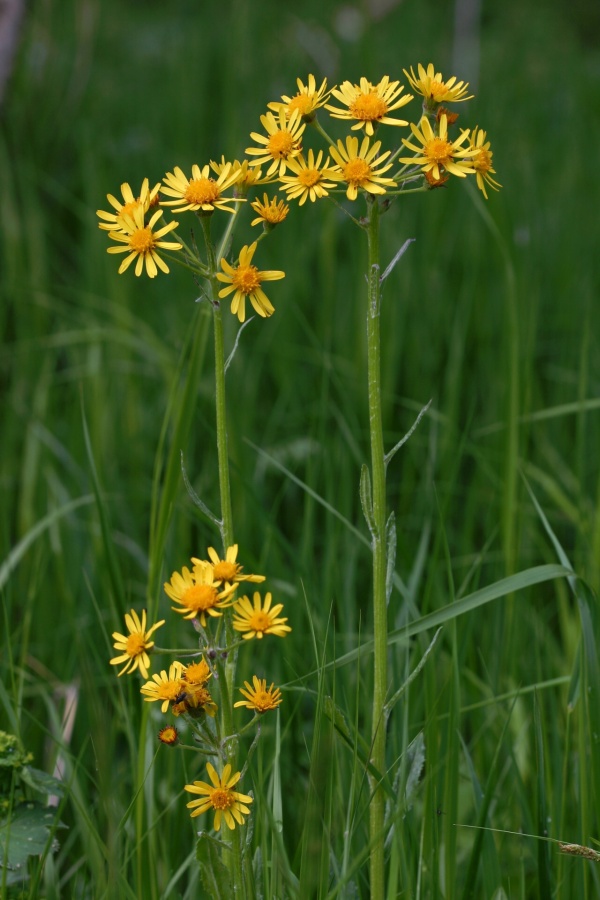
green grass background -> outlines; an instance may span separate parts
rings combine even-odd
[[[189,820],[181,787],[201,771],[191,755],[156,747],[161,717],[141,704],[136,679],[115,679],[110,635],[131,605],[167,616],[160,643],[193,641],[169,612],[161,581],[219,539],[187,495],[177,464],[180,449],[193,487],[210,507],[218,503],[212,396],[210,320],[185,272],[150,280],[118,275],[94,216],[122,181],[160,180],[165,171],[225,155],[241,157],[266,103],[295,90],[295,77],[402,78],[402,68],[426,62],[471,81],[478,97],[460,110],[464,123],[487,129],[502,190],[485,204],[461,183],[399,203],[383,222],[384,261],[410,236],[417,239],[387,283],[383,312],[384,418],[389,448],[408,430],[421,406],[433,399],[427,417],[389,468],[389,501],[397,517],[399,589],[390,598],[390,627],[401,627],[507,575],[560,560],[523,481],[529,483],[559,544],[589,590],[560,578],[516,592],[446,623],[422,670],[397,702],[389,722],[390,810],[394,822],[387,839],[389,898],[594,898],[600,891],[595,863],[559,855],[554,844],[460,827],[477,825],[597,846],[600,793],[596,599],[600,583],[598,278],[598,177],[600,54],[592,38],[600,17],[592,2],[485,2],[469,37],[456,30],[454,5],[432,0],[363,4],[128,0],[32,2],[0,126],[1,545],[0,728],[18,732],[40,768],[51,771],[60,759],[68,785],[57,852],[33,868],[25,897],[204,897],[193,856],[198,820]],[[360,467],[367,455],[363,238],[331,206],[296,211],[261,247],[261,267],[287,271],[270,292],[277,314],[249,325],[228,375],[235,528],[247,570],[265,572],[294,629],[289,638],[255,647],[242,661],[240,680],[255,672],[285,687],[280,717],[267,721],[248,775],[256,796],[253,839],[259,897],[368,897],[366,856],[368,788],[360,757],[370,729],[371,661],[367,650],[345,666],[325,666],[360,646],[371,631],[369,556],[358,493]],[[394,691],[418,664],[435,633],[433,628],[389,649]],[[206,335],[195,397],[183,396],[191,334]],[[63,737],[66,697],[77,698],[72,734]]]

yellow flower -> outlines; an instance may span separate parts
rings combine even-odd
[[[486,140],[486,132],[476,126],[469,135],[470,148],[477,151],[470,161],[475,170],[477,185],[484,195],[487,200],[488,198],[485,187],[486,184],[494,190],[498,191],[501,185],[491,177],[496,172],[492,166],[492,158],[493,154],[490,148],[490,142]]]
[[[216,550],[212,547],[208,547],[208,555],[210,559],[210,563],[192,557],[192,562],[199,566],[212,565],[214,582],[216,586],[220,586],[224,584],[228,587],[244,581],[248,581],[256,583],[262,583],[265,579],[264,575],[242,574],[243,567],[237,562],[238,544],[227,547],[225,559],[221,559]]]
[[[301,121],[300,111],[295,110],[287,120],[284,108],[280,109],[277,120],[270,111],[261,117],[261,122],[269,137],[254,132],[250,135],[255,142],[265,146],[246,148],[247,155],[260,157],[248,163],[251,167],[271,163],[266,174],[270,176],[277,172],[279,176],[284,175],[288,161],[295,156],[299,155],[302,149],[301,137],[306,125]]]
[[[221,610],[231,604],[230,596],[237,586],[228,586],[220,591],[214,582],[212,566],[207,564],[194,567],[193,575],[187,567],[183,567],[182,572],[173,572],[170,582],[164,583],[164,589],[169,598],[182,607],[171,607],[174,611],[183,614],[185,619],[199,618],[202,626],[206,628],[206,614],[212,617],[218,617],[223,616]]]
[[[174,221],[154,232],[153,228],[158,220],[162,215],[162,210],[157,210],[145,225],[143,207],[138,207],[129,215],[123,216],[123,231],[111,231],[108,237],[126,246],[112,246],[106,249],[108,253],[129,253],[120,265],[118,273],[122,274],[136,258],[135,275],[140,276],[145,266],[146,272],[150,278],[155,277],[159,269],[165,273],[170,273],[167,265],[158,254],[157,249],[178,251],[183,246],[179,243],[160,240],[163,236],[177,227],[178,223]]]
[[[240,250],[238,266],[234,268],[222,257],[221,266],[225,274],[217,273],[217,279],[229,285],[219,291],[219,297],[223,298],[235,291],[231,306],[231,312],[238,317],[240,323],[245,321],[245,302],[248,297],[256,312],[262,317],[269,317],[274,312],[274,308],[260,286],[262,282],[283,279],[285,275],[284,271],[273,270],[259,271],[256,266],[252,265],[252,259],[257,246],[257,241],[250,245],[246,245]]]
[[[164,624],[165,620],[161,620],[146,631],[146,610],[142,611],[141,622],[136,611],[132,609],[130,613],[125,615],[125,622],[130,635],[126,636],[116,632],[112,634],[115,650],[125,651],[123,654],[110,660],[110,665],[119,665],[124,662],[126,663],[122,670],[118,672],[118,676],[139,670],[143,678],[148,679],[148,669],[150,665],[149,652],[154,646],[154,641],[149,639],[153,632]]]
[[[182,673],[182,677],[188,685],[203,685],[212,677],[212,673],[208,665],[204,659],[202,659],[198,662],[194,662],[183,668]]]
[[[167,173],[164,179],[166,186],[162,188],[162,193],[178,199],[167,201],[162,201],[162,206],[173,206],[173,212],[183,212],[188,210],[199,211],[206,214],[212,214],[216,208],[233,213],[236,207],[228,205],[234,203],[234,198],[223,197],[222,192],[236,182],[236,175],[231,173],[231,164],[226,164],[216,180],[210,176],[210,166],[206,165],[201,169],[195,163],[192,167],[192,180],[188,179],[179,167],[175,167],[173,173]]]
[[[323,80],[321,85],[317,90],[315,76],[309,74],[306,86],[299,78],[297,79],[298,93],[291,97],[283,95],[281,101],[268,103],[268,108],[278,113],[283,109],[287,117],[297,111],[306,123],[313,119],[318,108],[323,107],[330,93],[327,89],[327,79]]]
[[[472,99],[473,95],[466,96],[468,89],[468,83],[462,81],[457,82],[455,75],[444,82],[441,73],[435,71],[434,67],[431,62],[426,69],[418,63],[418,78],[411,67],[410,71],[403,70],[413,90],[423,96],[426,109],[435,109],[440,103],[464,101]]]
[[[233,605],[234,612],[233,625],[234,629],[243,633],[243,639],[250,639],[255,638],[262,639],[265,634],[271,634],[282,637],[292,630],[286,623],[288,618],[277,618],[283,608],[283,604],[277,604],[271,609],[272,596],[270,592],[265,595],[264,606],[259,592],[253,592],[253,606],[247,596],[241,598]]]
[[[472,157],[479,151],[468,148],[461,148],[461,144],[468,138],[469,134],[468,130],[463,131],[458,139],[453,142],[448,141],[447,126],[447,116],[441,115],[439,123],[439,133],[435,134],[428,119],[424,116],[421,120],[419,128],[411,123],[411,130],[422,146],[418,147],[403,138],[405,146],[419,155],[415,157],[400,158],[400,162],[419,165],[424,173],[430,172],[435,182],[441,179],[441,170],[460,177],[475,173]]]
[[[386,187],[395,187],[395,180],[381,176],[392,167],[391,163],[383,165],[391,151],[387,151],[377,157],[381,145],[381,141],[375,142],[370,148],[368,135],[364,137],[359,150],[358,138],[354,136],[347,136],[345,146],[340,139],[337,143],[337,147],[331,147],[331,154],[335,161],[343,179],[348,184],[347,193],[348,199],[355,200],[358,194],[358,188],[362,189],[372,194],[386,194]]]
[[[187,804],[187,808],[195,810],[190,814],[193,818],[211,809],[215,809],[214,830],[219,832],[223,818],[228,828],[234,830],[236,821],[239,825],[244,824],[244,816],[249,815],[250,811],[247,804],[253,803],[252,797],[237,792],[232,790],[241,777],[240,771],[231,776],[231,764],[226,764],[220,777],[211,763],[207,763],[207,771],[212,784],[195,780],[192,785],[185,785],[185,790],[190,793],[200,795],[201,799],[191,801]]]
[[[325,108],[331,113],[332,117],[347,120],[358,120],[356,124],[352,126],[352,130],[364,128],[366,135],[373,136],[376,127],[380,124],[403,126],[408,125],[407,121],[390,117],[389,113],[402,107],[412,100],[413,96],[409,94],[402,96],[403,86],[399,86],[399,81],[390,81],[388,76],[384,76],[378,84],[374,85],[363,76],[360,80],[360,84],[356,85],[347,80],[337,89],[333,89],[331,93],[338,100],[348,108],[343,110],[327,104]]]
[[[140,690],[143,695],[146,702],[162,701],[161,712],[166,713],[170,703],[174,703],[182,691],[184,684],[181,677],[183,667],[180,662],[175,662],[170,665],[168,675],[165,669],[158,674],[154,674],[151,680],[147,682]]]
[[[173,726],[169,725],[162,728],[158,733],[158,738],[162,743],[173,746],[178,743],[179,735],[177,729]]]
[[[149,182],[146,177],[142,183],[139,197],[134,197],[129,183],[122,183],[121,188],[123,203],[110,194],[106,195],[108,200],[117,212],[115,213],[99,210],[95,211],[99,218],[105,220],[99,223],[99,228],[110,231],[114,230],[121,231],[125,230],[124,216],[131,216],[134,211],[141,208],[145,214],[151,206],[157,205],[158,201],[159,182],[149,191]]]
[[[246,699],[234,703],[234,707],[239,707],[243,706],[261,713],[274,709],[282,702],[281,692],[278,688],[274,688],[273,682],[267,690],[266,683],[266,679],[259,679],[254,674],[253,679],[253,688],[248,682],[244,682],[246,690],[241,687],[240,692]]]
[[[283,200],[279,201],[276,194],[271,200],[265,192],[262,203],[258,198],[250,204],[253,209],[258,215],[251,223],[252,226],[262,223],[269,230],[286,219],[290,207],[286,205]],[[291,162],[287,165],[291,165]]]
[[[303,205],[309,198],[313,203],[316,199],[328,196],[328,189],[336,187],[336,183],[340,181],[342,176],[337,168],[330,167],[329,156],[322,167],[323,150],[319,151],[316,160],[312,149],[309,149],[307,161],[301,153],[296,159],[289,160],[288,167],[295,174],[291,176],[284,176],[280,179],[289,199],[299,199],[299,205]]]
[[[234,196],[245,196],[249,188],[258,185],[270,183],[274,180],[274,177],[262,177],[262,169],[259,167],[252,168],[248,160],[240,161],[236,159],[231,163],[227,163],[223,155],[220,162],[211,161],[210,166],[217,175],[221,175],[226,166],[231,165],[230,175],[235,176],[234,191]]]

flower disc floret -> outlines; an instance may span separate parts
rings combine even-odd
[[[339,139],[336,147],[332,147],[330,152],[337,165],[337,169],[341,174],[342,179],[347,183],[347,196],[349,200],[356,200],[359,188],[371,194],[386,194],[386,187],[396,187],[393,178],[383,177],[383,173],[392,168],[392,163],[384,164],[391,151],[386,151],[381,156],[377,156],[381,147],[381,141],[375,142],[371,147],[369,137],[365,135],[359,148],[358,138],[354,136],[348,136],[345,144]]]
[[[425,109],[434,110],[440,103],[465,101],[473,98],[473,95],[468,95],[468,82],[458,81],[454,75],[445,82],[440,72],[436,72],[433,63],[429,63],[426,70],[422,65],[418,64],[418,75],[415,75],[413,68],[409,71],[403,70],[413,90],[424,97],[424,104]]]
[[[263,281],[279,280],[285,277],[285,272],[274,270],[260,271],[251,263],[258,243],[254,242],[241,248],[238,264],[235,268],[229,264],[226,259],[222,258],[221,263],[222,272],[217,273],[217,279],[229,285],[219,291],[219,297],[224,298],[235,291],[231,306],[231,312],[238,317],[240,322],[245,322],[245,302],[248,298],[256,312],[262,317],[269,317],[274,312],[274,308],[262,289],[261,285]]]
[[[232,790],[241,778],[240,771],[231,776],[231,764],[226,764],[220,777],[211,763],[207,763],[207,771],[211,784],[200,781],[195,781],[190,785],[185,785],[185,790],[190,793],[200,795],[200,799],[187,803],[187,808],[192,809],[191,816],[195,817],[211,809],[215,810],[214,827],[215,831],[219,831],[223,820],[229,829],[233,830],[236,824],[244,825],[244,817],[250,814],[249,806],[253,801],[251,797]]]
[[[319,150],[316,160],[312,149],[309,149],[307,159],[301,154],[296,158],[288,162],[288,169],[295,174],[291,176],[283,176],[280,180],[287,194],[288,199],[298,199],[301,206],[309,199],[313,202],[328,195],[328,190],[336,187],[342,176],[338,169],[331,166],[329,156],[322,165],[323,151]]]
[[[145,702],[152,702],[159,701],[162,703],[161,708],[162,713],[166,712],[170,704],[174,702],[181,692],[184,685],[181,675],[183,668],[182,663],[175,662],[170,665],[168,673],[164,670],[153,675],[151,680],[146,683],[139,691],[144,695]]]
[[[266,679],[259,679],[255,674],[253,677],[253,687],[248,682],[244,682],[245,688],[240,688],[240,692],[246,699],[234,703],[234,707],[245,707],[256,711],[261,714],[267,711],[277,708],[282,701],[280,689],[275,687],[273,682],[267,690]]]
[[[161,183],[157,183],[150,191],[149,182],[146,177],[142,183],[139,196],[135,197],[129,184],[124,182],[121,186],[123,202],[121,202],[111,194],[107,194],[107,199],[116,212],[106,212],[98,209],[96,215],[103,220],[99,224],[100,229],[111,231],[126,231],[126,217],[131,218],[136,209],[142,209],[144,215],[158,200],[158,194]]]
[[[347,108],[343,109],[327,104],[326,108],[334,118],[357,121],[352,127],[352,131],[364,128],[366,135],[372,136],[379,124],[406,126],[408,121],[390,117],[389,113],[404,106],[414,98],[411,94],[402,96],[403,86],[397,81],[390,82],[389,76],[384,76],[378,84],[374,85],[363,76],[358,85],[345,80],[340,87],[332,90],[331,94]]]
[[[117,271],[121,275],[136,259],[135,275],[140,276],[145,267],[147,275],[152,278],[156,276],[159,269],[165,273],[170,273],[167,265],[158,253],[158,249],[178,251],[183,247],[180,243],[161,240],[165,235],[177,227],[178,223],[173,221],[154,232],[154,227],[162,215],[162,210],[156,210],[146,225],[144,218],[144,210],[139,206],[129,215],[123,215],[123,231],[111,231],[108,237],[126,246],[112,246],[107,248],[107,252],[112,254],[123,253],[128,253]]]
[[[162,201],[162,205],[173,207],[173,212],[182,212],[190,210],[211,215],[217,208],[231,213],[235,211],[234,198],[222,196],[223,192],[236,182],[237,174],[231,172],[231,164],[226,164],[218,175],[216,180],[211,177],[210,166],[205,164],[202,169],[195,163],[192,167],[192,178],[188,179],[179,167],[175,167],[173,172],[166,175],[164,179],[163,193],[177,199]]]
[[[126,673],[131,673],[138,669],[143,678],[148,679],[148,670],[150,666],[149,653],[154,646],[154,641],[149,639],[154,631],[164,624],[165,620],[161,620],[146,630],[146,610],[142,611],[141,621],[136,611],[132,609],[125,617],[125,621],[129,634],[126,636],[117,632],[113,633],[114,646],[116,650],[125,651],[120,655],[110,660],[111,665],[125,664],[118,674],[120,676]]]
[[[206,628],[207,620],[206,616],[217,617],[222,616],[222,609],[231,604],[231,594],[235,591],[236,585],[219,589],[219,585],[214,582],[212,565],[206,564],[194,566],[193,574],[187,567],[183,567],[182,572],[173,572],[170,582],[164,583],[164,589],[169,598],[179,605],[171,609],[183,615],[185,619],[199,618],[202,626]]]
[[[251,137],[255,142],[264,146],[247,148],[245,152],[250,156],[257,156],[258,158],[250,162],[250,166],[256,166],[270,163],[267,173],[267,177],[276,173],[280,176],[285,174],[288,161],[299,154],[302,150],[301,137],[306,126],[297,110],[292,113],[288,119],[283,108],[279,110],[277,120],[271,111],[260,117],[268,137],[252,131]]]
[[[246,595],[235,602],[233,609],[234,610],[233,625],[234,629],[242,633],[243,638],[247,640],[254,638],[262,639],[265,634],[270,634],[283,637],[292,630],[287,624],[287,618],[280,618],[279,614],[283,608],[283,604],[277,604],[271,608],[272,596],[270,592],[265,595],[264,604],[258,591],[253,593],[253,604]]]
[[[439,123],[439,134],[434,132],[427,117],[422,118],[419,127],[411,123],[411,129],[415,138],[421,143],[420,147],[403,138],[404,145],[418,156],[399,158],[402,163],[419,165],[424,173],[430,172],[435,181],[440,180],[442,170],[460,177],[464,177],[475,172],[472,159],[478,153],[476,149],[460,147],[469,137],[468,130],[463,131],[458,139],[452,142],[448,139],[447,126],[447,116],[441,115]]]

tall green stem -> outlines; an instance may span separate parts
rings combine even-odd
[[[201,218],[208,259],[210,299],[213,313],[215,368],[215,406],[221,518],[220,528],[224,554],[234,541],[229,465],[226,408],[225,363],[222,311],[218,295],[219,283],[216,276],[218,262],[210,235],[210,218]],[[219,665],[221,704],[221,719],[224,737],[233,735],[232,704],[232,694],[234,685],[237,659],[237,649],[228,654],[224,671]],[[225,857],[232,875],[234,896],[243,897],[243,878],[240,829],[234,829],[231,833],[231,852]],[[227,760],[235,771],[237,754],[237,740],[231,740],[226,751]],[[226,625],[227,644],[233,643],[234,633],[230,620],[227,616]],[[233,230],[233,219],[219,247],[219,256]]]
[[[387,690],[387,617],[386,584],[386,474],[382,422],[380,320],[381,290],[379,256],[379,228],[380,210],[377,198],[369,202],[370,213],[367,227],[368,243],[368,299],[367,322],[368,357],[368,391],[371,455],[372,503],[373,600],[374,620],[374,664],[372,742],[372,764],[381,777],[385,773],[386,741],[384,721],[384,707]],[[385,890],[384,871],[384,825],[385,799],[383,790],[377,778],[371,776],[370,837],[370,900],[383,900]]]

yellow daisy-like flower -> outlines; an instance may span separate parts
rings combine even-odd
[[[262,224],[269,230],[284,221],[288,214],[289,208],[282,199],[278,201],[277,195],[270,199],[266,193],[264,193],[262,202],[258,199],[250,203],[251,206],[258,215],[251,223],[252,226]]]
[[[168,674],[165,670],[152,676],[152,680],[148,681],[140,690],[143,695],[146,702],[162,701],[161,712],[166,713],[170,703],[174,703],[184,688],[184,683],[181,677],[183,667],[180,662],[175,662],[170,665]]]
[[[447,127],[447,116],[441,115],[439,123],[439,134],[434,132],[427,117],[422,117],[419,128],[411,123],[411,129],[415,138],[422,144],[421,148],[403,138],[403,142],[407,148],[420,155],[413,157],[400,158],[400,162],[419,165],[424,173],[431,172],[432,178],[436,181],[440,180],[442,171],[461,177],[474,173],[473,158],[479,151],[469,148],[460,148],[470,135],[468,130],[463,131],[459,138],[453,142],[448,140]]]
[[[327,79],[323,80],[321,85],[317,90],[315,77],[309,74],[306,86],[298,77],[297,81],[298,91],[293,97],[282,95],[282,101],[268,103],[268,108],[278,113],[283,109],[287,117],[297,111],[305,122],[310,122],[315,116],[317,109],[325,105],[330,93],[327,89]]]
[[[403,70],[413,90],[423,96],[425,109],[435,109],[440,103],[464,101],[472,99],[473,95],[467,96],[468,88],[468,83],[463,81],[457,82],[455,75],[444,82],[441,72],[435,72],[434,64],[429,63],[426,70],[421,64],[418,64],[418,78],[411,66],[410,71]]]
[[[198,816],[211,808],[215,810],[214,827],[215,831],[220,831],[222,819],[230,830],[234,830],[236,821],[239,825],[244,825],[244,816],[249,815],[250,811],[247,805],[253,802],[252,797],[237,792],[231,789],[238,783],[241,776],[240,771],[231,776],[231,764],[226,764],[220,777],[211,763],[207,763],[207,771],[212,784],[195,780],[192,785],[185,785],[185,790],[193,794],[201,795],[201,799],[190,801],[186,807],[193,810],[191,817]]]
[[[121,202],[111,194],[106,195],[108,200],[117,212],[107,212],[100,210],[96,211],[97,216],[104,221],[99,223],[99,229],[123,231],[126,227],[123,216],[131,216],[136,209],[141,208],[145,214],[150,207],[158,204],[158,194],[161,183],[157,183],[150,191],[149,182],[146,177],[142,183],[139,196],[135,197],[129,184],[124,182],[121,186],[123,202]]]
[[[210,564],[213,569],[213,576],[215,580],[215,585],[219,586],[223,584],[229,587],[235,584],[245,581],[256,583],[260,583],[265,581],[265,576],[261,575],[247,574],[242,574],[243,567],[237,562],[238,546],[239,545],[235,544],[227,548],[225,558],[221,559],[217,551],[212,547],[208,547],[208,555],[210,559],[210,563],[192,557],[192,562],[200,566]]]
[[[164,179],[165,185],[162,189],[162,193],[178,199],[167,201],[162,201],[162,206],[173,206],[173,212],[196,211],[206,214],[212,214],[216,208],[233,213],[236,209],[229,204],[234,203],[234,198],[221,196],[224,191],[236,182],[236,175],[231,173],[231,164],[226,164],[216,180],[210,176],[210,166],[206,165],[201,169],[195,163],[192,167],[192,178],[188,179],[179,167],[175,167],[173,173],[167,173]]]
[[[269,137],[253,132],[250,137],[257,143],[263,145],[259,148],[255,147],[246,148],[247,155],[259,157],[249,162],[249,166],[257,166],[271,163],[267,171],[267,177],[276,173],[280,176],[285,174],[287,164],[290,159],[300,154],[302,147],[301,140],[302,134],[306,126],[302,121],[299,111],[295,110],[288,119],[284,109],[280,109],[277,120],[271,111],[261,117],[261,122]]]
[[[234,189],[234,195],[239,196],[245,196],[249,188],[258,185],[272,183],[275,177],[262,177],[262,169],[259,167],[252,167],[248,160],[241,161],[234,159],[232,163],[226,162],[223,155],[220,162],[211,161],[210,166],[217,175],[221,175],[226,166],[231,165],[230,175],[235,176]]]
[[[168,725],[158,731],[158,739],[163,743],[172,746],[178,743],[179,735],[177,730],[174,726]]]
[[[266,683],[266,679],[260,679],[254,675],[253,678],[253,688],[248,682],[244,682],[246,689],[240,688],[240,692],[246,699],[234,703],[234,707],[239,707],[243,706],[261,713],[274,709],[282,702],[281,691],[275,687],[273,682],[267,690]]]
[[[140,206],[129,215],[123,217],[124,231],[111,231],[108,237],[126,246],[112,246],[106,249],[109,254],[128,253],[118,269],[118,273],[122,274],[136,258],[135,275],[140,276],[145,267],[147,275],[152,278],[157,275],[158,269],[168,274],[170,270],[158,253],[158,249],[178,251],[183,247],[180,243],[161,240],[165,235],[177,227],[178,223],[174,221],[156,231],[152,231],[162,214],[162,210],[157,210],[146,225],[144,218],[144,210]]]
[[[213,617],[222,617],[222,609],[231,604],[230,596],[237,586],[228,586],[221,590],[214,580],[212,566],[206,564],[195,566],[192,574],[187,567],[183,567],[182,572],[173,572],[170,582],[164,583],[164,589],[169,598],[180,606],[171,608],[175,611],[183,614],[185,619],[199,618],[202,626],[206,627],[207,622],[206,615]]]
[[[469,139],[471,149],[476,150],[476,154],[472,157],[470,162],[475,170],[477,185],[482,192],[485,198],[489,199],[485,187],[486,184],[494,190],[497,191],[501,188],[500,184],[492,178],[492,174],[496,174],[492,164],[492,158],[493,154],[490,148],[490,142],[486,140],[486,132],[476,127],[470,132]]]
[[[359,188],[371,194],[386,194],[386,187],[396,187],[394,179],[383,177],[383,173],[389,170],[393,164],[383,165],[390,154],[389,150],[378,156],[381,145],[381,141],[375,142],[371,147],[368,135],[364,137],[359,149],[358,138],[354,136],[347,136],[346,145],[339,139],[336,147],[331,147],[330,152],[338,167],[342,178],[348,184],[347,193],[348,200],[356,200]]]
[[[292,176],[283,176],[280,180],[289,199],[299,199],[299,205],[303,205],[308,198],[313,202],[328,195],[328,189],[334,188],[342,177],[338,169],[331,167],[329,157],[322,166],[323,150],[319,151],[316,160],[312,149],[310,149],[306,160],[302,154],[288,162],[288,168],[296,174]]]
[[[283,604],[276,604],[271,610],[272,594],[268,592],[263,603],[259,592],[253,592],[253,606],[247,596],[240,598],[234,605],[233,627],[236,631],[243,632],[243,639],[250,639],[255,638],[262,639],[265,634],[272,634],[284,638],[291,629],[287,624],[287,618],[277,618],[283,608]]]
[[[220,264],[225,273],[217,273],[217,279],[229,285],[219,291],[219,297],[223,298],[235,291],[231,306],[231,312],[238,317],[240,322],[245,322],[245,302],[248,297],[256,312],[262,317],[269,317],[274,312],[274,308],[261,288],[261,282],[283,279],[285,275],[284,271],[273,270],[259,271],[256,266],[252,265],[252,259],[257,246],[257,242],[247,245],[241,248],[237,267],[232,267],[223,257]]]
[[[352,126],[352,130],[364,129],[366,134],[371,137],[379,124],[402,126],[408,125],[408,121],[390,117],[389,113],[404,106],[414,98],[412,94],[401,96],[404,87],[397,81],[390,82],[389,76],[384,76],[378,84],[374,85],[363,76],[358,86],[346,80],[339,88],[331,90],[332,95],[348,108],[343,109],[327,104],[325,108],[330,112],[333,118],[348,120],[359,120]]]
[[[124,668],[117,674],[120,676],[126,673],[131,673],[138,669],[144,679],[148,679],[148,669],[150,665],[149,653],[154,646],[154,641],[149,639],[153,632],[164,624],[165,620],[161,620],[146,631],[146,611],[143,609],[141,620],[133,608],[130,613],[125,615],[125,622],[129,632],[127,636],[117,632],[112,634],[115,649],[125,653],[110,660],[110,665],[118,665],[125,663]]]

